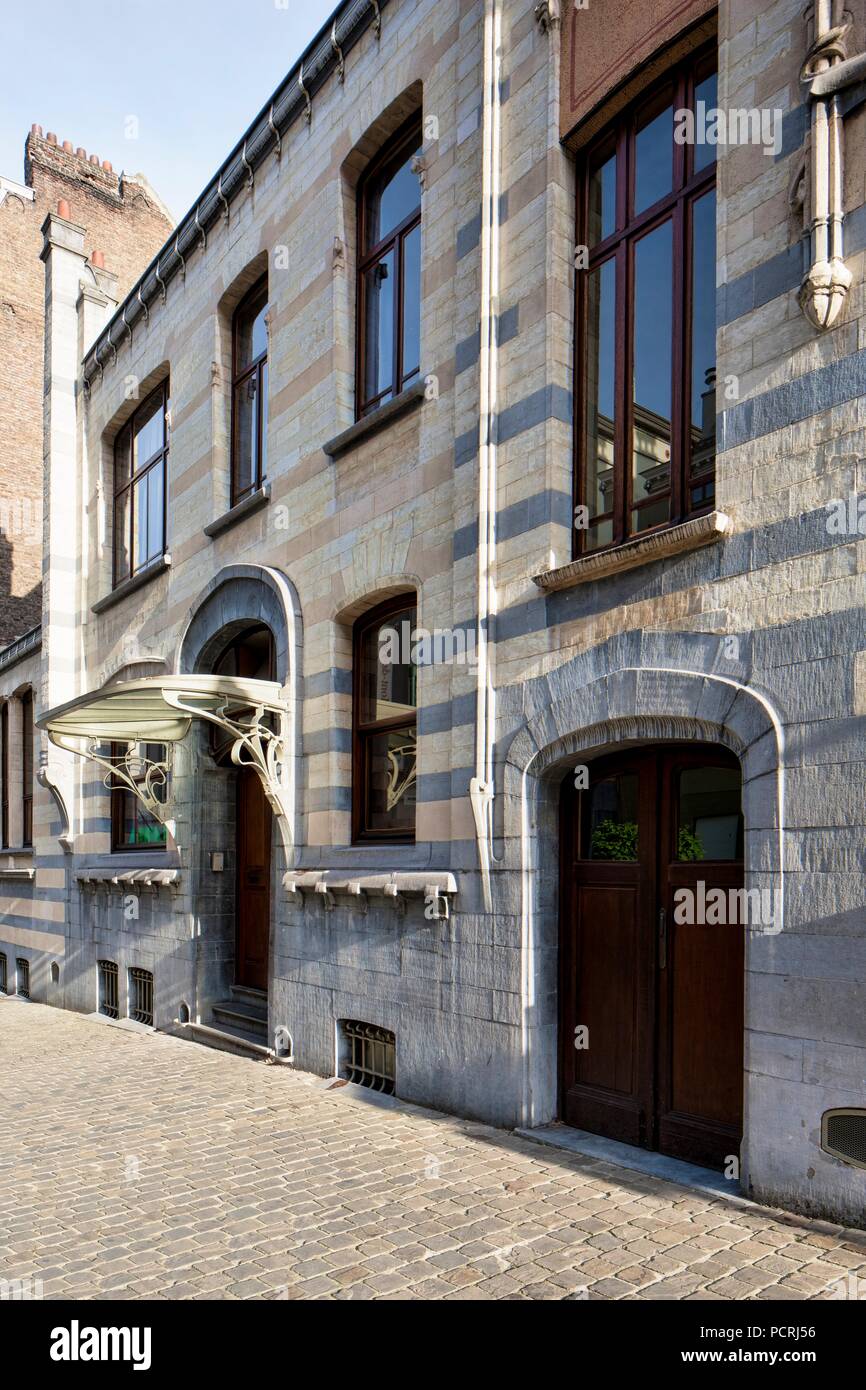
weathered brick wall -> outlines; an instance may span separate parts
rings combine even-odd
[[[145,181],[124,180],[96,158],[41,137],[37,126],[25,143],[25,185],[7,182],[0,198],[0,577],[0,647],[40,622],[42,539],[42,461],[43,337],[45,306],[42,223],[63,198],[69,205],[71,219],[86,228],[86,250],[102,250],[107,264],[117,274],[122,295],[126,293],[168,235],[172,224],[164,208]]]

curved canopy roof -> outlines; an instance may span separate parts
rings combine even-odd
[[[236,712],[245,708],[261,708],[284,714],[282,687],[276,682],[212,675],[164,675],[105,686],[47,712],[36,723],[52,736],[121,742],[176,743],[188,734],[193,717],[201,716],[212,719],[227,709]]]

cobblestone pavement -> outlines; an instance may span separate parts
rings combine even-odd
[[[216,1052],[174,1037],[129,1031],[40,1005],[0,998],[0,1060],[3,1076],[3,1129],[0,1144],[0,1279],[40,1279],[45,1298],[532,1299],[795,1299],[832,1297],[835,1281],[866,1275],[866,1234],[707,1197],[676,1185],[518,1139],[508,1133],[395,1103],[372,1104],[354,1089],[326,1089],[322,1079]]]

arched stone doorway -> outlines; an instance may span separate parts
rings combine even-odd
[[[275,571],[246,564],[228,567],[212,580],[193,608],[176,656],[177,670],[281,685],[293,757],[282,766],[281,798],[270,797],[257,770],[236,764],[231,757],[232,737],[223,737],[218,727],[199,725],[193,734],[197,741],[190,762],[192,801],[187,831],[190,843],[201,847],[192,883],[193,926],[199,943],[198,1010],[202,1024],[247,1044],[267,1045],[270,1038],[269,1011],[278,881],[294,839],[297,804],[296,782],[300,751],[297,723],[298,693],[301,676],[301,625],[296,596],[289,582]]]
[[[638,745],[590,761],[562,782],[560,940],[560,1114],[568,1125],[722,1170],[738,1160],[742,1135],[744,982],[743,826],[740,763],[724,746],[709,744]]]

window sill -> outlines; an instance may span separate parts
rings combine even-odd
[[[621,573],[636,567],[693,550],[717,542],[730,528],[730,519],[726,514],[715,511],[708,514],[631,541],[612,549],[581,557],[564,566],[534,576],[534,583],[546,593],[567,589],[610,575]]]
[[[394,420],[420,405],[425,397],[426,386],[423,378],[405,390],[398,396],[369,415],[364,417],[322,446],[325,454],[335,460],[358,443],[383,429]]]
[[[233,506],[214,521],[204,527],[204,533],[212,539],[218,536],[246,517],[258,511],[267,505],[270,499],[270,484],[265,483]]]
[[[166,553],[157,560],[131,578],[124,581],[109,593],[92,605],[91,611],[96,614],[100,614],[121,602],[129,595],[133,593],[170,568],[171,562],[170,554]]]

